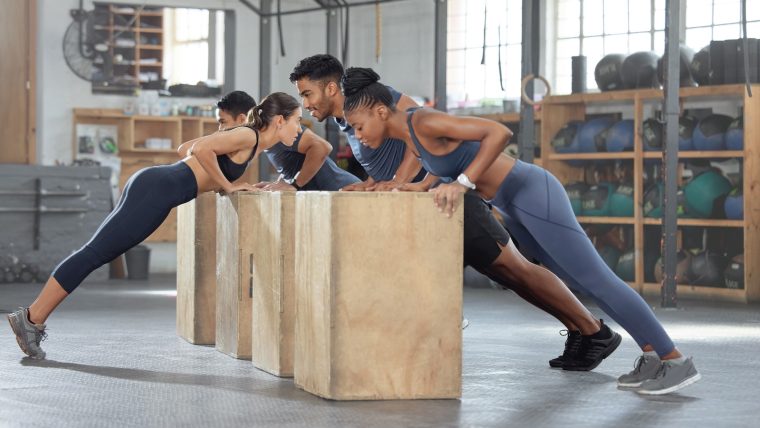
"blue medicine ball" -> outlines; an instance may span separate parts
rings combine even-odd
[[[607,117],[597,118],[587,121],[576,135],[577,145],[581,153],[593,153],[598,151],[597,140],[597,136],[614,124],[614,119]]]
[[[634,120],[621,120],[613,125],[606,133],[606,150],[609,152],[613,152],[632,151],[634,144]]]
[[[740,116],[732,121],[725,136],[726,148],[729,150],[743,150],[744,146],[743,141],[743,117]]]
[[[693,138],[694,148],[697,150],[709,151],[720,150],[725,150],[726,146],[725,138],[725,134],[733,120],[730,116],[716,114],[712,114],[701,120],[694,131]]]
[[[727,219],[739,220],[743,220],[743,198],[742,189],[736,188],[727,196],[724,205],[725,214]]]
[[[579,149],[577,135],[585,123],[581,121],[571,121],[558,131],[554,138],[552,139],[551,144],[556,153],[578,153]]]

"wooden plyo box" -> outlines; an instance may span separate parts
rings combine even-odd
[[[254,366],[269,373],[283,377],[293,377],[293,368],[295,320],[295,192],[267,192],[256,194],[244,194],[239,196],[239,209],[250,210],[257,216],[257,221],[245,228],[255,237],[250,241],[251,247],[243,250],[253,254],[253,279],[251,353]]]
[[[196,199],[177,207],[177,334],[192,344],[210,345],[215,343],[216,317],[216,195],[212,192],[200,194]]]
[[[241,206],[245,193],[241,192],[223,196],[217,196],[216,203],[217,212],[216,229],[217,236],[216,249],[216,350],[239,359],[251,359],[251,321],[252,253],[246,250],[252,247],[251,241],[259,238],[250,233],[249,227],[258,219],[254,212]]]
[[[462,208],[448,219],[434,207],[431,193],[410,193],[299,192],[296,196],[296,324],[294,373],[297,386],[315,395],[334,400],[457,398],[461,397],[462,235]]]

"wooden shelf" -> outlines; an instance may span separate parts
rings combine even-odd
[[[491,114],[473,115],[473,116],[506,123],[516,123],[520,121],[520,112],[515,112],[513,113],[503,113]],[[541,120],[541,111],[534,111],[534,121],[537,122]]]
[[[606,217],[598,216],[578,216],[577,219],[579,223],[584,224],[635,224],[635,218],[631,217],[614,217],[604,216]]]
[[[177,154],[177,150],[175,149],[150,149],[142,147],[133,147],[130,151],[146,154],[155,154],[159,155],[164,154]]]
[[[144,50],[163,50],[163,45],[162,45],[142,44],[141,45],[137,45],[138,48]]]
[[[547,157],[551,160],[609,160],[630,159],[634,159],[634,152],[613,152],[615,153],[606,152],[604,153],[549,153]]]
[[[698,158],[740,158],[744,156],[744,151],[733,151],[725,150],[723,151],[680,151],[678,154],[679,159]],[[643,152],[644,158],[651,159],[662,159],[662,153],[658,151]]]
[[[162,63],[158,62],[160,63],[139,63],[135,65],[139,65],[141,67],[162,67]]]
[[[687,285],[683,284],[679,284],[676,291],[678,298],[698,298],[702,300],[714,300],[734,302],[747,303],[746,293],[746,289],[733,289],[717,287]],[[644,283],[642,289],[642,294],[648,297],[659,297],[661,294],[661,284],[657,283]]]
[[[163,29],[159,28],[145,28],[137,27],[138,31],[138,32],[145,33],[163,33]]]
[[[630,282],[631,287],[643,293],[659,296],[659,284],[645,283],[645,257],[650,250],[645,241],[654,228],[662,226],[662,219],[643,217],[642,206],[646,190],[644,186],[647,165],[661,159],[662,151],[643,151],[644,145],[641,132],[634,133],[634,152],[562,154],[555,153],[551,142],[558,131],[572,121],[585,121],[589,115],[605,112],[618,113],[631,110],[635,129],[640,130],[648,109],[663,100],[663,91],[658,89],[642,89],[590,94],[580,94],[547,97],[543,103],[540,139],[545,161],[544,166],[564,184],[588,179],[587,170],[571,162],[602,160],[632,160],[624,165],[632,169],[625,172],[629,180],[633,180],[633,196],[636,215],[630,218],[597,217],[579,216],[578,221],[585,224],[625,224],[634,230],[625,243],[636,253],[635,280]],[[677,296],[751,303],[760,302],[760,284],[757,280],[760,267],[760,186],[755,185],[760,179],[760,150],[756,144],[745,144],[744,150],[722,151],[679,151],[678,155],[681,160],[696,159],[739,159],[743,164],[740,182],[744,189],[743,220],[681,218],[677,220],[678,232],[691,228],[706,228],[709,234],[727,234],[740,241],[734,251],[744,253],[744,289],[731,289],[685,285],[678,285]],[[744,124],[743,136],[745,142],[758,141],[760,133],[760,99],[756,96],[750,98],[743,84],[680,88],[679,95],[681,105],[688,109],[688,103],[697,101],[709,106],[717,102],[728,102],[738,112],[743,112]],[[760,83],[752,86],[753,92],[760,93]]]
[[[744,227],[744,220],[712,219],[677,218],[677,226],[709,227],[734,227],[739,228]],[[658,218],[644,218],[644,225],[655,225],[662,226],[662,219]]]
[[[552,96],[546,98],[545,104],[581,104],[633,102],[637,98],[644,100],[656,100],[664,97],[662,89],[634,89],[632,90],[626,90],[592,93]],[[679,96],[684,99],[697,98],[712,98],[743,97],[746,90],[744,85],[740,84],[734,84],[730,85],[722,85],[682,88],[680,89]],[[752,85],[753,93],[760,90],[760,85]]]

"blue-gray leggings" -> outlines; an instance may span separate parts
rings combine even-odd
[[[572,289],[591,296],[606,313],[628,332],[641,347],[650,344],[661,357],[674,350],[674,344],[644,299],[623,281],[606,265],[577,221],[564,188],[556,178],[546,170],[531,164],[518,161],[503,182],[491,203],[504,214],[507,229],[519,244],[521,252],[536,259],[558,276]]]
[[[173,208],[197,197],[197,181],[190,167],[181,161],[171,165],[156,166],[143,169],[134,174],[127,182],[117,205],[86,244],[59,264],[51,274],[67,293],[71,293],[91,272],[109,262],[144,240],[160,226]]]

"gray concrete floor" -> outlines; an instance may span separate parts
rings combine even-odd
[[[656,311],[684,353],[693,355],[704,380],[676,394],[649,399],[615,387],[615,377],[630,370],[638,353],[633,341],[626,335],[620,349],[593,372],[575,373],[548,369],[547,360],[560,353],[564,339],[558,335],[559,325],[509,292],[465,288],[465,313],[471,324],[464,333],[463,390],[462,400],[334,402],[321,399],[295,388],[291,380],[275,378],[252,367],[249,361],[234,360],[208,347],[190,345],[175,335],[174,277],[157,277],[148,282],[114,281],[84,284],[48,321],[50,339],[43,343],[50,359],[38,363],[23,358],[5,321],[0,319],[0,427],[13,426],[205,426],[320,426],[403,427],[484,426],[641,427],[758,426],[760,386],[760,306],[728,305],[682,302],[680,309]],[[0,285],[0,314],[29,303],[39,289],[39,285]]]

